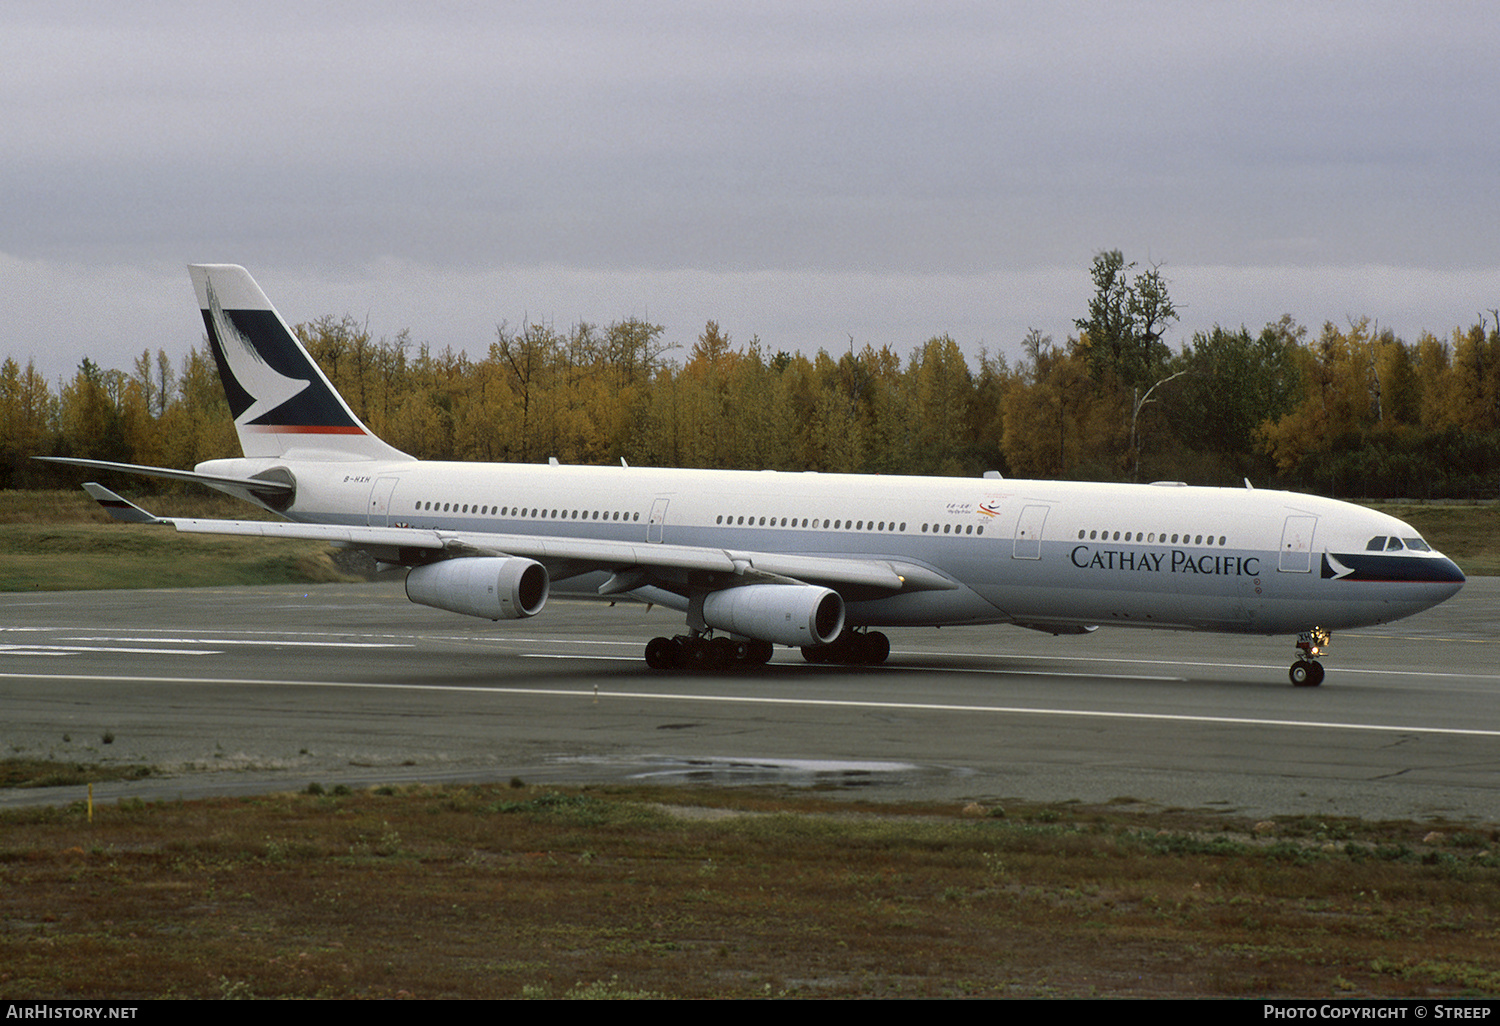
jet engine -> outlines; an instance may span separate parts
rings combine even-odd
[[[532,617],[544,607],[551,584],[545,567],[533,560],[513,557],[463,557],[415,567],[406,576],[406,594],[413,602],[467,615],[494,620]]]
[[[828,644],[839,635],[844,623],[844,603],[838,592],[810,585],[753,584],[708,593],[703,600],[703,619],[710,627],[744,637],[792,646],[808,646]]]

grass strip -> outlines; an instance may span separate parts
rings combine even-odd
[[[541,789],[513,786],[309,787],[303,792],[250,798],[101,806],[90,824],[79,806],[0,813],[0,989],[12,999],[196,997],[810,997],[1009,996],[1456,997],[1500,994],[1500,831],[1471,824],[1360,821],[1297,817],[1254,823],[1212,813],[1148,809],[1126,798],[1107,805],[859,805],[800,792],[649,788]]]

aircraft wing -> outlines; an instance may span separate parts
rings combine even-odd
[[[185,533],[272,537],[320,541],[367,550],[377,559],[404,563],[399,550],[428,550],[451,557],[498,555],[531,558],[544,565],[558,579],[593,571],[644,571],[646,576],[702,572],[816,584],[834,588],[867,588],[885,592],[955,590],[959,585],[926,567],[901,561],[729,550],[714,547],[547,536],[463,532],[401,527],[384,527],[157,517],[95,482],[83,486],[114,518],[131,523],[168,524]],[[612,591],[630,590],[616,585]]]

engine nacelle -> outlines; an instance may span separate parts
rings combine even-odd
[[[510,557],[463,557],[415,567],[406,576],[406,594],[413,602],[467,615],[494,620],[532,617],[543,608],[551,588],[546,568],[531,559]]]
[[[703,619],[710,627],[749,638],[792,646],[811,646],[831,643],[843,629],[845,613],[843,601],[838,592],[810,585],[753,584],[708,593],[703,602]]]

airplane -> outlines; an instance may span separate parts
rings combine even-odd
[[[366,551],[383,565],[406,568],[405,591],[412,602],[488,620],[521,619],[541,613],[555,582],[569,590],[666,606],[685,614],[687,632],[647,642],[644,659],[653,670],[715,670],[768,663],[777,645],[799,648],[807,662],[876,665],[888,659],[890,639],[878,628],[1010,624],[1059,635],[1089,633],[1101,625],[1258,635],[1296,634],[1291,684],[1315,687],[1324,679],[1323,655],[1332,631],[1379,624],[1415,614],[1454,596],[1466,580],[1461,570],[1402,520],[1348,503],[1280,490],[1189,487],[1181,482],[1129,484],[957,478],[645,468],[421,461],[382,442],[351,411],[244,267],[191,264],[190,274],[242,449],[243,457],[208,460],[187,471],[77,458],[48,458],[55,462],[193,482],[231,494],[286,518],[276,522],[157,517],[95,482],[83,486],[116,519],[188,532],[319,540]]]

